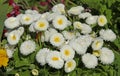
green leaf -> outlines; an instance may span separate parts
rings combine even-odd
[[[100,73],[94,73],[90,76],[101,76]]]
[[[76,74],[77,76],[76,71],[73,71],[69,73],[69,76],[76,76]]]
[[[120,50],[120,38],[117,37],[115,41],[114,39],[114,43]]]
[[[21,61],[16,61],[15,63],[15,67],[19,67],[28,66],[31,64],[27,61],[29,60],[23,60]]]
[[[105,72],[101,72],[101,76],[107,76],[109,75]]]
[[[29,70],[23,72],[19,72],[20,76],[31,76],[31,74]]]
[[[13,57],[15,61],[19,61],[20,60],[19,56],[19,52],[17,47],[13,55]]]
[[[3,4],[4,2],[4,0],[0,0],[0,11],[1,9],[0,14],[0,42],[1,40],[1,39],[3,31],[4,26],[4,22],[6,18],[6,15],[8,12],[9,11],[12,9],[8,4]]]
[[[109,70],[108,71],[109,76],[114,76],[114,70],[111,69]]]
[[[39,75],[42,76],[49,76],[47,75],[51,76],[47,70],[48,69],[41,69]],[[52,76],[54,76],[53,73]]]
[[[115,55],[115,60],[113,64],[115,65],[117,70],[116,69],[117,73],[117,76],[120,76],[120,54],[118,52],[114,51]]]
[[[107,0],[108,5],[109,9],[115,1],[116,0]]]
[[[77,71],[76,70],[77,74],[77,75],[81,75],[82,69],[78,68],[76,69]]]
[[[86,4],[91,8],[93,8],[99,10],[97,9],[101,8],[100,0],[91,0],[93,1],[89,0],[82,0],[80,1],[84,4]]]
[[[101,5],[100,11],[102,15],[107,8],[106,5]]]
[[[112,17],[112,10],[110,9],[106,9],[105,13],[108,21],[109,23]]]

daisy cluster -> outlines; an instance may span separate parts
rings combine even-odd
[[[110,29],[104,29],[103,27],[107,24],[107,20],[105,16],[103,15],[93,15],[89,12],[85,11],[84,7],[80,6],[73,7],[68,10],[65,10],[65,5],[61,4],[58,4],[53,6],[52,11],[46,12],[42,14],[35,10],[26,10],[24,14],[19,14],[18,16],[14,17],[10,17],[6,19],[4,23],[6,28],[10,30],[4,35],[7,37],[8,44],[6,44],[6,47],[9,58],[11,58],[14,52],[13,50],[15,47],[26,34],[25,38],[21,44],[19,48],[19,50],[21,54],[26,56],[33,53],[36,49],[37,42],[35,41],[35,37],[31,37],[31,35],[35,34],[35,35],[39,33],[40,32],[42,33],[39,38],[42,43],[47,45],[47,46],[51,46],[55,48],[56,49],[54,49],[50,47],[43,47],[37,51],[36,57],[35,58],[38,63],[42,66],[46,65],[47,64],[51,67],[56,69],[60,69],[64,67],[65,72],[69,72],[73,71],[76,67],[76,63],[75,58],[77,54],[81,58],[81,62],[85,65],[86,68],[95,68],[98,64],[99,62],[103,64],[111,64],[114,60],[114,55],[113,51],[108,48],[104,46],[105,42],[109,42],[107,41],[113,42],[116,38],[116,36],[114,32]],[[99,27],[102,29],[95,31],[93,29],[92,25],[96,25],[99,29]],[[72,19],[77,16],[77,19]]]

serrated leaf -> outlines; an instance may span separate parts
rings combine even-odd
[[[15,63],[15,67],[19,67],[28,66],[31,64],[26,60],[22,61],[16,61]]]

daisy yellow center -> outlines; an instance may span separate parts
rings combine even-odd
[[[55,56],[53,57],[52,58],[53,61],[58,61],[59,59],[59,58]]]
[[[26,17],[25,20],[25,21],[29,21],[30,19],[30,17]]]
[[[10,38],[12,38],[12,40],[16,40],[16,36],[14,35]]]
[[[100,51],[99,50],[95,50],[94,52],[93,50],[93,55],[98,56],[100,56]]]
[[[100,42],[98,41],[95,43],[96,45],[97,48],[100,44]]]
[[[76,24],[77,28],[81,29],[81,25],[82,24],[78,23]]]
[[[54,39],[54,42],[60,42],[60,39],[57,35]]]
[[[64,52],[65,55],[68,56],[70,55],[70,51],[66,49]]]
[[[68,69],[69,68],[73,66],[73,63],[72,62],[68,62],[67,65]]]
[[[7,53],[5,49],[0,49],[0,67],[5,66],[9,65],[8,64],[9,59],[7,55]]]
[[[57,21],[59,25],[62,25],[63,24],[63,20],[61,19],[60,19]]]
[[[39,21],[38,26],[41,28],[45,27],[45,23],[44,22],[40,22]]]
[[[101,22],[99,23],[104,23],[104,21],[105,23],[104,18],[101,17],[99,21]]]

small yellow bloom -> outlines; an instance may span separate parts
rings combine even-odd
[[[20,76],[19,73],[16,73],[15,76]]]
[[[32,69],[32,74],[35,76],[39,75],[39,73],[37,69]]]
[[[8,65],[9,57],[8,59],[7,53],[5,49],[0,49],[0,67],[4,66],[4,67]]]
[[[54,57],[56,56],[52,57],[53,62],[54,61],[58,61],[59,59],[59,57]]]
[[[98,50],[94,50],[93,52],[93,56],[94,55],[98,57],[100,56],[101,52]]]

